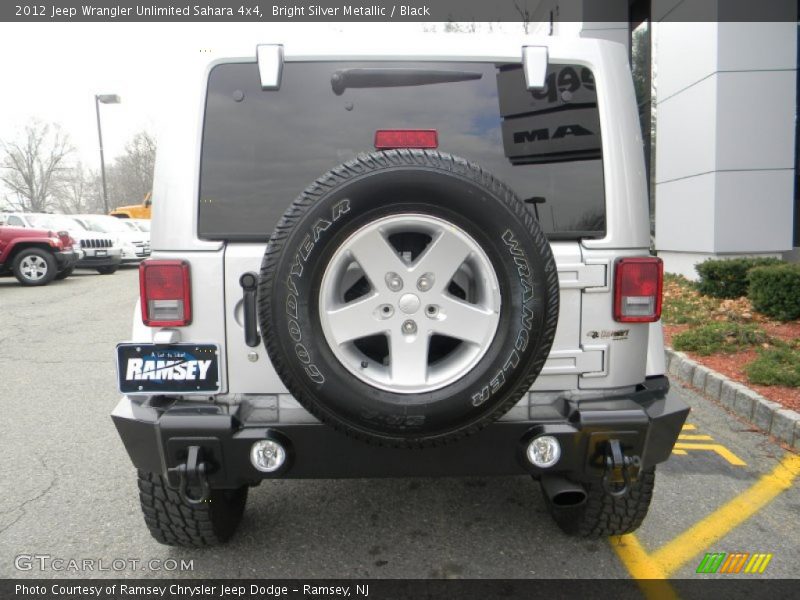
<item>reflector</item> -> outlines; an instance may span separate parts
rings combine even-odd
[[[429,149],[434,149],[438,147],[438,134],[436,130],[426,130],[397,129],[393,130],[376,130],[374,146],[378,150],[382,150],[404,148]]]

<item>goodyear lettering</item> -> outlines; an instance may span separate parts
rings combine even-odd
[[[307,261],[308,257],[313,249],[314,247],[314,242],[313,242],[310,234],[307,234],[302,241],[300,249],[300,253],[304,262]]]
[[[331,210],[331,219],[320,218],[313,225],[310,232],[304,236],[294,256],[286,281],[288,292],[285,303],[285,311],[288,316],[287,323],[289,336],[295,344],[294,349],[295,355],[302,365],[307,375],[314,383],[323,384],[326,378],[312,360],[312,356],[303,342],[303,332],[299,322],[300,317],[299,312],[301,297],[295,278],[301,278],[304,273],[304,265],[309,259],[322,234],[330,228],[333,223],[350,210],[349,199],[343,199],[335,204]]]
[[[321,233],[325,231],[330,227],[332,223],[325,219],[319,219],[314,225],[312,229],[315,243],[319,241]]]

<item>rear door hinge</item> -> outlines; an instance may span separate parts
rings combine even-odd
[[[562,289],[607,288],[607,264],[593,264],[575,263],[573,264],[558,264],[559,284]]]

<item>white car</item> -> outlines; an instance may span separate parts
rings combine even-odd
[[[151,230],[150,221],[149,219],[120,218],[119,220],[127,226],[133,231],[150,233]]]
[[[97,270],[101,274],[106,275],[113,274],[118,268],[121,260],[122,250],[113,237],[107,234],[97,231],[91,231],[78,222],[66,215],[43,213],[9,213],[6,217],[7,225],[30,228],[43,228],[67,231],[78,244],[81,255],[74,268]]]
[[[126,224],[126,220],[106,215],[90,214],[71,215],[71,217],[86,228],[92,231],[105,233],[113,237],[122,250],[121,258],[122,264],[138,263],[150,255],[150,233],[139,230],[135,230]]]

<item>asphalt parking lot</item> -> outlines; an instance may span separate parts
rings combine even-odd
[[[620,539],[586,541],[565,537],[549,519],[538,486],[526,477],[368,480],[275,481],[253,489],[239,534],[224,548],[192,551],[161,546],[150,538],[139,511],[134,471],[108,416],[116,401],[113,344],[128,337],[137,288],[137,271],[128,267],[109,277],[85,271],[42,288],[24,288],[12,278],[0,278],[0,395],[2,410],[0,489],[0,577],[280,577],[589,578],[796,577],[800,556],[800,459],[717,406],[674,383],[673,390],[694,408],[677,453],[657,471],[655,500],[640,532]],[[762,574],[698,575],[694,572],[706,553],[767,553],[773,555]],[[20,570],[18,555],[45,555],[53,558],[104,561],[107,571],[40,570],[38,562]],[[115,560],[193,560],[193,570],[176,571],[142,565],[117,571],[108,567]]]

